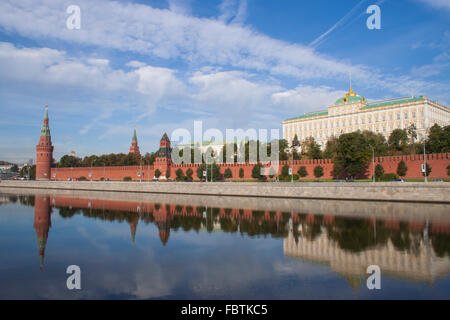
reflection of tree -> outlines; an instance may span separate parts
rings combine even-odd
[[[370,247],[375,245],[376,243],[374,239],[374,231],[369,220],[357,219],[352,219],[337,217],[336,216],[334,226],[328,228],[328,234],[329,238],[337,242],[342,249],[354,252],[360,252],[366,250]]]
[[[72,209],[68,207],[57,207],[57,208],[59,211],[59,215],[63,218],[70,218],[74,216],[75,214],[79,214],[81,211],[80,209],[72,208]]]
[[[391,240],[395,248],[400,251],[408,251],[410,250],[412,241],[411,242],[410,233],[407,224],[401,221],[398,232],[397,230],[392,231],[391,238]]]
[[[440,234],[435,234],[437,235],[432,234],[431,236],[431,240],[432,246],[435,252],[438,257],[450,256],[450,240],[448,235]]]

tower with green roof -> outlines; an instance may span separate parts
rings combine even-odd
[[[138,144],[136,131],[136,127],[134,127],[134,135],[133,133],[132,143],[129,152],[130,153],[137,155],[140,155],[140,150]]]

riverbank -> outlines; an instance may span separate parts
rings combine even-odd
[[[411,183],[390,182],[386,183],[340,183],[336,182],[324,183],[240,183],[225,182],[213,183],[189,182],[88,182],[50,181],[0,181],[0,189],[5,188],[87,191],[125,192],[140,193],[212,196],[247,197],[282,199],[314,199],[369,201],[410,202],[439,203],[450,204],[450,184],[445,182]]]

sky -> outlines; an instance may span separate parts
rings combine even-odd
[[[49,106],[50,127],[56,160],[72,151],[81,157],[92,154],[128,152],[135,125],[141,153],[156,151],[163,132],[170,134],[176,129],[185,128],[192,132],[194,121],[202,120],[204,130],[215,127],[225,133],[225,129],[280,129],[283,120],[309,112],[325,109],[348,91],[351,78],[354,91],[370,101],[424,95],[446,106],[450,103],[450,0],[348,0],[344,1],[254,0],[146,0],[134,1],[80,0],[1,0],[0,6],[0,133],[2,137],[0,160],[20,163],[34,158],[45,106]],[[370,16],[366,11],[371,4],[381,8],[381,29],[369,29],[365,23]],[[69,29],[66,22],[71,15],[66,10],[71,4],[80,7],[80,29]]]

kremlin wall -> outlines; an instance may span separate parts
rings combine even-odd
[[[155,170],[161,171],[160,180],[175,180],[177,170],[181,168],[185,174],[190,167],[194,172],[193,176],[194,180],[199,180],[196,170],[201,164],[173,164],[171,158],[171,147],[170,140],[165,132],[160,142],[160,148],[157,152],[155,161],[153,165],[135,166],[87,167],[61,168],[51,168],[50,164],[53,157],[53,148],[49,126],[48,111],[46,107],[39,143],[36,147],[37,156],[36,169],[36,180],[53,180],[66,181],[70,179],[75,180],[81,177],[96,181],[100,180],[121,181],[126,177],[130,177],[134,181],[150,181],[155,178]],[[422,155],[410,155],[406,156],[375,157],[375,167],[378,163],[383,166],[385,173],[395,173],[399,162],[403,160],[408,168],[405,179],[422,179],[421,166],[424,160]],[[279,161],[279,174],[284,164],[293,167],[293,173],[296,174],[300,167],[305,166],[308,174],[304,179],[315,179],[313,171],[316,166],[321,166],[325,170],[322,179],[332,179],[333,162],[329,158],[319,160],[305,160]],[[427,154],[426,162],[433,169],[428,179],[448,179],[447,167],[450,163],[450,153],[444,154]],[[234,164],[219,164],[222,175],[228,167],[232,172],[232,177],[228,180],[252,180],[252,169],[256,163],[238,163]],[[140,154],[135,130],[129,153]],[[370,163],[365,174],[358,178],[370,178],[373,174],[373,167]],[[242,167],[244,173],[243,177],[239,178],[239,172]],[[270,167],[270,163],[261,163],[265,167]],[[170,176],[166,178],[166,172],[170,172]]]

